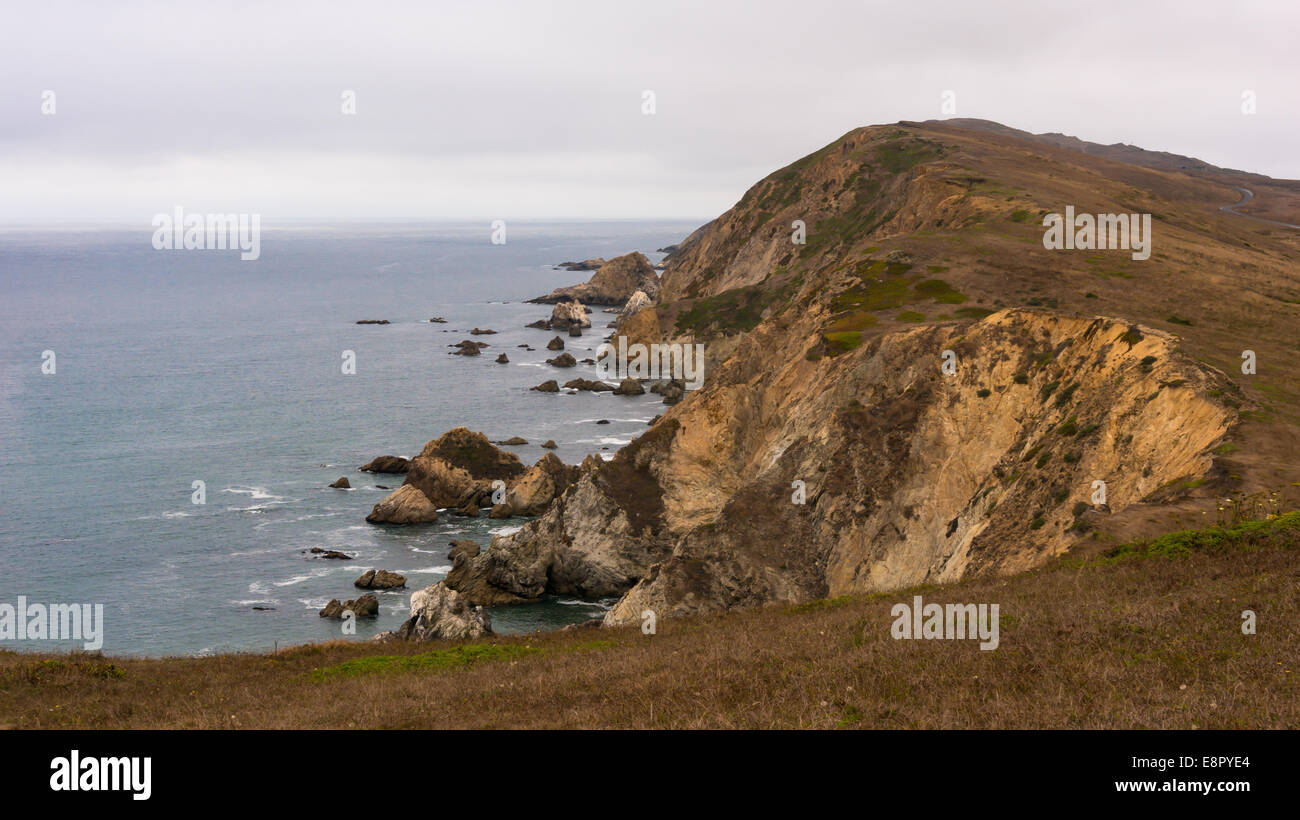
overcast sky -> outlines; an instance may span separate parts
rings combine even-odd
[[[1102,143],[1125,142],[1280,177],[1299,178],[1300,4],[1278,0],[1150,2],[773,2],[645,1],[407,3],[33,2],[8,3],[0,29],[0,221],[140,221],[179,204],[191,211],[261,213],[265,225],[283,219],[710,218],[731,206],[755,180],[861,125],[940,117],[944,90],[955,92],[956,116],[987,118],[1030,131],[1059,131]],[[1241,113],[1244,90],[1256,93],[1257,114]],[[356,115],[341,113],[343,91],[355,92]],[[54,91],[55,114],[42,114],[43,92]],[[655,114],[641,113],[646,90],[654,92]]]

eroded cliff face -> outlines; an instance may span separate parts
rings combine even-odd
[[[647,576],[607,615],[607,623],[638,621],[644,608],[671,616],[777,600],[792,601],[956,580],[970,573],[1020,571],[1062,552],[1085,529],[1095,508],[1116,512],[1168,486],[1200,477],[1212,467],[1210,452],[1235,420],[1235,412],[1207,395],[1222,386],[1221,376],[1178,356],[1169,335],[1104,319],[1069,319],[1024,311],[1003,311],[968,327],[932,327],[886,335],[827,365],[792,365],[769,387],[757,388],[757,406],[726,414],[721,408],[734,403],[725,390],[675,414],[676,421],[702,437],[722,441],[742,483],[709,515],[718,493],[705,505],[678,503],[686,529],[667,560],[647,569]],[[719,458],[684,445],[678,452],[685,475]],[[954,353],[952,375],[942,372],[943,351]],[[742,444],[738,430],[765,430]],[[685,488],[665,492],[671,503]]]
[[[1105,511],[1120,510],[1163,488],[1203,475],[1213,464],[1209,454],[1234,420],[1234,411],[1207,395],[1224,387],[1219,374],[1180,357],[1170,335],[1102,318],[1072,319],[1013,309],[972,324],[923,327],[881,336],[845,355],[813,361],[776,354],[757,333],[728,363],[729,384],[716,384],[690,397],[612,461],[589,470],[544,516],[511,536],[498,538],[448,583],[479,603],[518,602],[550,592],[596,597],[627,594],[606,618],[609,624],[637,620],[645,608],[670,616],[777,600],[793,601],[952,580],[973,572],[1022,570],[1064,550],[1085,529],[1098,481],[1105,482]],[[951,351],[952,374],[944,373],[945,350]]]
[[[543,516],[457,565],[447,583],[477,604],[522,602],[550,593],[623,597],[605,619],[610,624],[638,621],[645,608],[666,616],[955,580],[970,574],[1016,572],[1038,565],[1113,517],[1195,487],[1216,470],[1213,453],[1237,422],[1243,394],[1221,372],[1180,352],[1179,339],[1120,310],[1098,317],[1096,295],[1072,282],[1138,281],[1130,271],[1098,272],[1099,261],[1026,252],[1042,238],[1037,215],[1062,196],[1103,213],[1142,196],[1127,177],[1118,182],[1089,167],[1068,180],[1057,158],[893,125],[857,130],[755,185],[733,209],[694,233],[674,252],[657,297],[621,319],[617,332],[632,340],[706,344],[706,381],[608,463],[591,463]],[[1159,202],[1169,232],[1182,205]],[[1147,284],[1119,295],[1156,301]],[[806,243],[791,241],[796,220],[807,228]],[[1087,310],[1056,310],[1068,298]]]

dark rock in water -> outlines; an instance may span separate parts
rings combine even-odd
[[[354,586],[364,589],[391,589],[404,587],[407,579],[403,575],[385,570],[369,570],[353,582]]]
[[[595,360],[590,358],[583,358],[585,359],[581,360],[583,364],[589,364],[587,365],[595,364]]]
[[[653,417],[647,424],[647,426],[652,426],[658,421],[662,418],[662,413]]]
[[[496,359],[496,363],[509,363],[509,359],[505,353],[500,353]]]
[[[409,470],[409,461],[405,458],[389,455],[385,455],[374,459],[359,469],[362,471],[375,473],[404,474]]]
[[[555,449],[559,446],[552,440],[548,440],[540,446],[549,449]]]
[[[582,337],[582,327],[575,323],[570,325],[569,330],[569,337]]]
[[[583,390],[595,392],[603,392],[613,390],[612,386],[604,382],[596,380],[590,380],[579,378],[565,383],[564,387],[568,389]]]
[[[551,393],[555,393],[559,392],[559,386],[556,380],[549,380],[529,389],[535,391]]]
[[[467,340],[452,346],[456,348],[452,355],[475,356],[480,355],[481,351],[480,343]]]
[[[480,554],[481,548],[479,544],[475,542],[466,540],[457,540],[451,542],[451,549],[448,554],[448,559],[454,562],[460,560],[462,556],[467,559],[475,557]]]
[[[600,268],[605,262],[604,258],[592,258],[580,262],[574,261],[561,262],[557,267],[570,271],[594,271]]]
[[[491,329],[482,329],[475,327],[470,331],[471,335],[489,335],[496,334],[496,331]]]
[[[616,395],[642,395],[646,392],[640,381],[629,377],[623,379],[617,387],[612,391]]]
[[[360,320],[356,321],[356,324],[361,325],[386,325],[391,322],[388,320],[385,319],[381,320]]]
[[[526,328],[533,328],[545,330],[550,330],[550,322],[546,319],[542,319],[525,325]]]
[[[607,419],[602,419],[595,422],[595,423],[599,425],[606,425],[612,423]]]
[[[570,354],[566,352],[554,358],[546,360],[547,364],[555,367],[566,368],[576,366],[577,360]]]
[[[343,619],[345,610],[351,610],[356,617],[376,617],[378,613],[378,598],[373,594],[365,594],[356,599],[340,603],[337,599],[333,599],[320,611],[319,616],[325,618]]]
[[[440,317],[433,317],[428,320],[431,323],[446,323],[447,319]]]
[[[339,479],[329,485],[330,488],[348,489],[352,488],[347,477],[340,477]]]
[[[439,582],[412,594],[410,616],[398,629],[378,635],[374,640],[383,642],[400,640],[415,641],[444,640],[462,641],[477,638],[492,632],[490,617],[483,607],[470,605],[467,599],[443,583]]]
[[[564,349],[565,345],[561,337],[555,336],[547,345],[547,349],[553,351],[559,351]]]
[[[499,445],[506,445],[515,446],[528,444],[527,440],[519,436],[515,436],[508,439],[494,442],[492,443]]]
[[[391,490],[391,486],[385,485],[374,485],[376,489]]]
[[[311,553],[320,555],[322,559],[345,560],[352,560],[353,557],[344,553],[334,550],[329,550],[318,547],[314,547],[310,549]]]
[[[276,611],[276,607],[254,606],[253,605],[252,610],[257,611]]]

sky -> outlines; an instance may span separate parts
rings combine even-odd
[[[1100,143],[1124,142],[1277,177],[1300,178],[1296,136],[1300,122],[1300,4],[1271,0],[1087,3],[917,0],[878,2],[631,2],[264,2],[42,2],[8,3],[0,30],[0,223],[145,222],[179,204],[190,212],[261,213],[264,226],[292,220],[418,220],[711,218],[731,207],[756,180],[859,126],[948,116],[981,117],[1035,132],[1062,132]],[[1246,91],[1255,99],[1255,114],[1241,111]],[[348,91],[356,113],[343,112]]]

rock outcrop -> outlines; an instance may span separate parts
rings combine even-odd
[[[550,304],[572,299],[583,303],[603,305],[623,305],[639,290],[652,299],[659,291],[659,276],[647,258],[638,251],[606,261],[586,283],[555,289],[550,294],[530,301]]]
[[[364,589],[391,589],[404,587],[407,579],[401,574],[381,569],[367,571],[354,581],[354,586]]]
[[[345,489],[351,489],[351,485],[347,477],[341,477],[329,485],[330,488]]]
[[[571,332],[576,329],[580,332],[582,328],[590,327],[591,323],[584,305],[577,301],[571,300],[563,300],[555,303],[550,321],[550,329],[566,329]]]
[[[376,504],[365,520],[370,523],[397,524],[418,524],[433,523],[438,520],[437,508],[424,493],[415,487],[408,484],[404,484]]]
[[[502,503],[493,507],[491,516],[496,518],[514,516],[535,516],[545,512],[555,498],[559,496],[578,478],[580,471],[579,467],[566,465],[551,452],[541,458],[527,473],[509,488]]]
[[[320,610],[319,616],[323,618],[344,619],[344,611],[351,611],[355,617],[376,617],[378,613],[378,598],[373,594],[365,594],[354,600],[349,600],[342,603],[336,599],[330,600],[324,608]]]
[[[515,454],[501,450],[490,442],[485,435],[458,427],[427,443],[418,456],[410,461],[405,483],[379,502],[366,520],[372,523],[431,523],[437,521],[437,509],[451,508],[465,515],[476,516],[480,508],[490,505],[493,482],[499,480],[511,485],[526,472],[526,468]]]
[[[411,599],[410,617],[396,630],[376,636],[376,640],[386,641],[395,640],[422,641],[440,640],[457,641],[473,640],[492,632],[490,616],[482,607],[470,605],[461,595],[439,582],[412,594]]]
[[[401,457],[390,455],[384,455],[376,458],[360,468],[360,470],[366,472],[392,474],[405,474],[409,468],[409,461]]]

